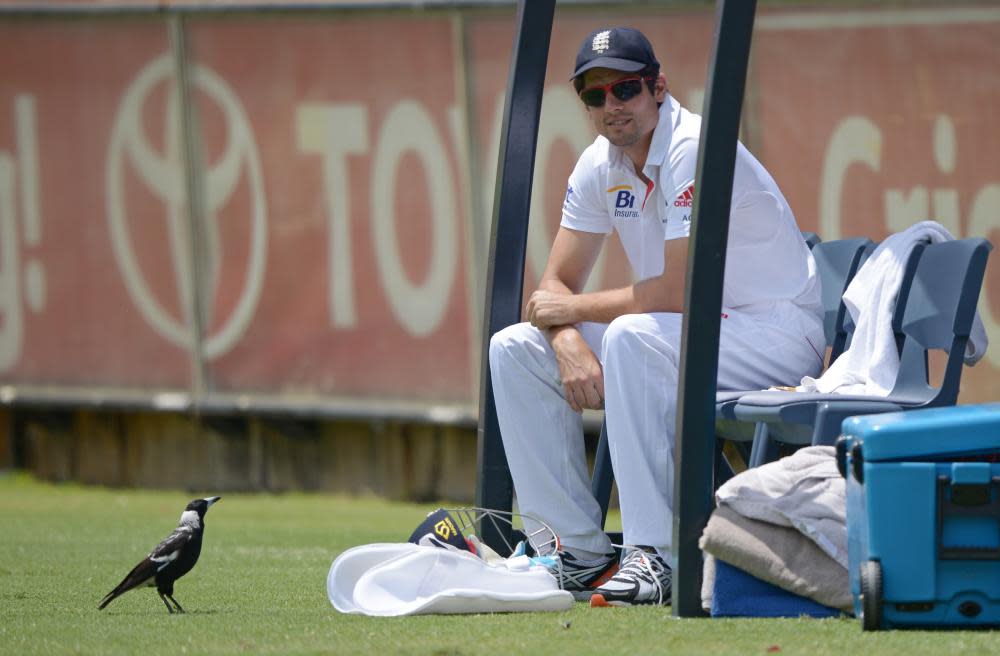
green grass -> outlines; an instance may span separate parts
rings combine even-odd
[[[378,618],[341,615],[333,610],[325,596],[325,576],[335,555],[349,547],[365,543],[403,541],[431,507],[375,500],[314,495],[228,495],[208,513],[205,547],[198,568],[178,582],[175,595],[188,613],[170,616],[153,590],[131,591],[100,612],[96,603],[154,545],[173,528],[185,503],[196,495],[180,492],[118,490],[38,483],[22,475],[0,475],[0,654],[113,653],[151,655],[348,653],[469,655],[519,654],[753,654],[847,654],[996,653],[998,641],[995,632],[890,632],[863,635],[855,620],[678,620],[666,608],[592,609],[581,603],[566,613]]]

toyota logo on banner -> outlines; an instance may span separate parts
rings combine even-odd
[[[128,171],[163,205],[169,240],[169,256],[185,313],[190,315],[194,297],[192,263],[188,236],[187,198],[180,115],[182,110],[171,54],[162,55],[146,66],[125,91],[116,115],[109,147],[106,172],[107,214],[114,255],[132,301],[155,332],[180,348],[191,348],[194,325],[193,316],[173,317],[148,282],[139,263],[129,226],[140,217],[128,214],[126,175]],[[265,272],[267,243],[266,205],[258,152],[247,117],[238,98],[222,78],[202,65],[193,65],[191,72],[192,87],[216,103],[226,124],[226,148],[215,161],[205,161],[204,240],[204,307],[200,308],[206,326],[212,325],[211,302],[221,271],[226,265],[225,250],[220,243],[217,214],[227,206],[245,173],[248,183],[251,211],[243,220],[249,221],[250,245],[243,285],[233,310],[203,341],[203,355],[210,360],[229,351],[242,337],[257,307]],[[166,97],[165,132],[161,153],[147,138],[144,129],[144,111],[150,98]],[[154,93],[163,82],[170,86],[167,95]]]

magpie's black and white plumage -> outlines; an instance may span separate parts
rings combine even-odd
[[[99,610],[104,609],[109,603],[129,590],[143,586],[156,587],[159,595],[170,613],[174,613],[174,606],[178,612],[184,612],[182,607],[173,597],[174,582],[192,569],[198,560],[201,551],[204,528],[204,517],[209,507],[222,498],[217,496],[191,501],[182,514],[177,528],[166,538],[118,584],[115,588],[104,597],[98,606]]]

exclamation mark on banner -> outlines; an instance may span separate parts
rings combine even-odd
[[[24,325],[22,307],[22,292],[30,308],[37,313],[43,308],[45,301],[45,283],[43,267],[36,256],[30,256],[23,273],[24,286],[22,291],[21,250],[22,244],[19,233],[23,232],[25,247],[35,248],[40,245],[42,236],[38,190],[37,134],[34,101],[31,96],[20,95],[15,98],[14,126],[16,158],[6,151],[0,151],[0,372],[9,369],[20,360],[24,337]],[[15,188],[20,200],[20,208],[15,201]],[[18,208],[21,215],[21,227],[18,220]]]
[[[13,159],[8,152],[0,151],[0,372],[8,369],[19,359],[22,341],[23,327],[19,289],[18,233],[13,199],[15,171]]]
[[[38,186],[37,134],[35,112],[34,97],[26,95],[18,95],[15,100],[15,118],[18,161],[21,174],[19,178],[22,219],[24,230],[24,243],[29,248],[36,248],[41,244],[42,228],[40,216]],[[45,278],[41,262],[35,257],[30,257],[25,264],[25,296],[28,306],[36,313],[40,312],[45,303]]]

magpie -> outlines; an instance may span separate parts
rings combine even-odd
[[[218,496],[191,501],[181,515],[178,527],[156,547],[148,556],[132,569],[118,585],[101,600],[98,609],[103,610],[109,603],[129,590],[143,586],[151,587],[155,586],[160,597],[171,614],[177,611],[183,613],[183,609],[173,597],[174,582],[192,569],[198,560],[201,551],[204,528],[204,517],[209,507],[222,498]]]

